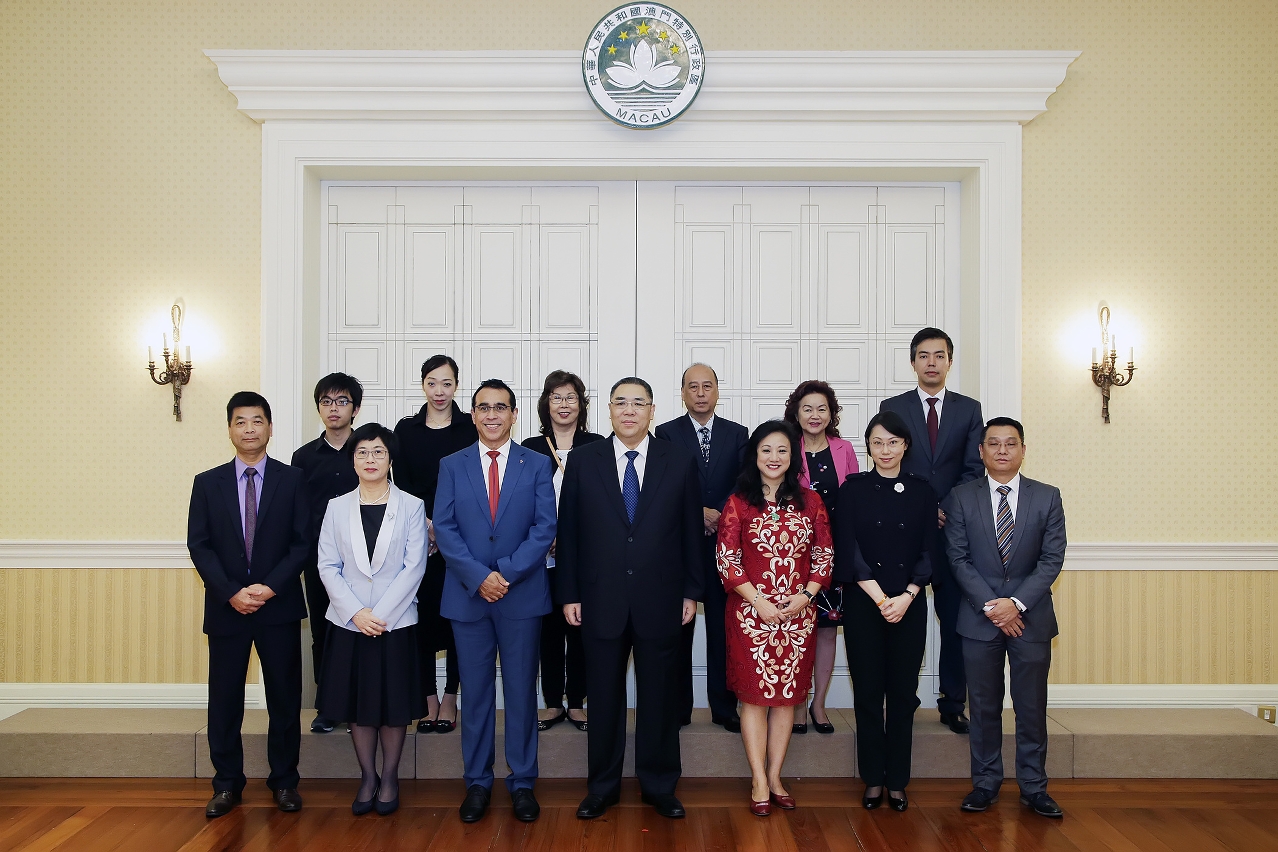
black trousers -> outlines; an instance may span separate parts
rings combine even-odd
[[[704,595],[703,605],[706,640],[706,669],[708,702],[714,718],[734,718],[739,713],[737,696],[726,686],[726,634],[725,617],[727,596],[713,559],[713,550],[709,550],[709,563],[703,579]],[[690,718],[694,702],[692,660],[696,617],[683,627],[679,664],[680,703],[681,721]]]
[[[904,790],[909,783],[912,757],[912,728],[915,712],[920,704],[917,694],[919,673],[925,650],[927,626],[927,609],[925,600],[915,600],[898,623],[888,623],[868,596],[857,585],[846,586],[844,598],[845,614],[844,636],[848,662],[853,683],[859,774],[868,787],[885,785],[889,790]]]
[[[633,650],[637,694],[635,744],[636,773],[642,791],[649,795],[673,794],[681,772],[678,708],[675,701],[679,689],[676,664],[681,645],[681,634],[677,631],[660,638],[645,638],[634,635],[632,622],[627,624],[621,635],[613,640],[584,637],[587,691],[590,701],[590,721],[588,729],[588,792],[605,797],[619,795],[626,742],[627,705],[626,680],[628,661]]]
[[[962,713],[967,700],[967,681],[965,673],[962,638],[957,633],[957,617],[962,598],[962,593],[952,575],[944,547],[944,530],[938,530],[931,552],[933,571],[932,585],[934,606],[939,624],[938,697],[937,708],[940,713],[954,715]]]
[[[443,695],[457,695],[460,681],[455,642],[451,622],[440,615],[440,611],[446,564],[442,554],[437,552],[428,558],[426,570],[418,591],[419,622],[417,632],[421,690],[424,698],[439,695],[436,656],[439,651],[445,651],[445,680]]]
[[[585,657],[580,625],[575,627],[568,624],[560,609],[556,607],[542,619],[540,643],[540,671],[542,694],[548,708],[562,707],[566,692],[568,709],[583,709],[586,696]]]
[[[308,618],[312,640],[311,650],[313,663],[313,677],[318,687],[323,667],[323,654],[329,626],[326,615],[330,600],[318,571],[317,565],[308,562],[304,569],[304,588],[308,610]]]
[[[250,626],[242,632],[228,636],[208,636],[209,664],[208,739],[214,769],[213,788],[215,792],[240,792],[244,787],[242,727],[246,678],[251,649],[255,647],[261,663],[269,718],[267,748],[270,771],[266,784],[273,790],[297,788],[300,777],[298,771],[301,729],[301,652],[300,621],[274,625],[257,624],[248,618]]]

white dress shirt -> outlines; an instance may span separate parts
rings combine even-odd
[[[927,400],[932,397],[920,387],[916,388],[921,403],[924,423],[926,423],[929,407]],[[935,408],[938,420],[941,419],[946,390],[943,386],[940,391],[935,395],[936,401]]]
[[[499,488],[504,481],[504,475],[510,452],[511,443],[509,439],[495,451],[499,453],[496,459],[491,459],[487,454],[493,450],[480,441],[479,448],[482,479],[487,493],[489,480],[488,480],[490,464],[496,463],[498,467],[498,473],[497,477]]]
[[[692,424],[699,443],[701,436],[700,430],[703,428],[709,429],[712,438],[715,418],[713,413],[704,425],[700,423],[689,412],[688,416]]]
[[[628,449],[615,435],[611,438],[616,459],[619,483],[624,490],[624,479],[628,461],[626,454]],[[639,453],[634,462],[641,490],[642,488],[650,439],[646,434],[641,443],[635,449]]]
[[[1011,489],[1007,496],[1007,501],[1015,523],[1016,512],[1021,481],[1021,476],[1018,472],[1008,483],[1000,483],[987,476],[987,483],[990,490],[992,510],[996,530],[997,524],[998,507],[1002,496],[997,489],[1005,485]],[[1015,597],[1010,597],[1020,611],[1024,612],[1026,608],[1020,600]]]

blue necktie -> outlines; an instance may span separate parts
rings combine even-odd
[[[634,459],[639,455],[638,451],[631,450],[625,453],[628,460],[623,480],[622,493],[629,523],[633,523],[640,495],[640,486]]]

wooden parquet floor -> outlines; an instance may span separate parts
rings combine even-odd
[[[234,850],[378,852],[382,850],[619,850],[813,850],[891,850],[1104,852],[1205,852],[1278,850],[1278,781],[1154,780],[1065,780],[1052,782],[1051,792],[1067,813],[1063,821],[1044,820],[1020,805],[1014,783],[1005,786],[999,803],[985,814],[962,814],[957,807],[969,784],[959,780],[921,780],[911,783],[908,812],[864,811],[859,804],[862,785],[854,779],[807,779],[789,783],[800,808],[759,819],[747,811],[748,783],[740,779],[686,779],[677,790],[689,812],[685,820],[665,820],[640,803],[636,782],[628,778],[621,803],[600,820],[585,822],[574,817],[585,783],[577,780],[542,781],[536,790],[543,809],[539,822],[526,825],[515,820],[500,781],[490,813],[479,823],[463,826],[455,812],[464,792],[459,781],[404,781],[401,810],[390,817],[352,817],[349,806],[354,790],[353,781],[304,780],[301,790],[307,804],[300,814],[279,813],[262,781],[250,781],[243,804],[228,816],[210,822],[202,814],[211,789],[204,779],[0,779],[0,850],[137,850],[143,852]]]

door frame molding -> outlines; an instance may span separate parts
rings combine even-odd
[[[318,336],[307,332],[318,324],[320,181],[325,179],[502,180],[811,180],[960,181],[962,200],[962,338],[979,344],[957,358],[963,385],[992,414],[1019,416],[1021,407],[1021,125],[1041,114],[1079,52],[1063,51],[707,53],[708,82],[691,110],[672,125],[643,131],[624,129],[597,112],[584,90],[577,52],[265,51],[206,51],[243,113],[263,123],[262,220],[261,390],[276,402],[275,439],[291,450],[311,431],[309,384],[318,356]]]

